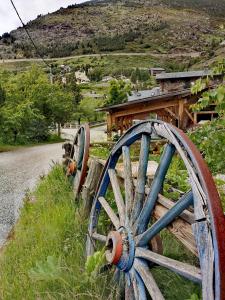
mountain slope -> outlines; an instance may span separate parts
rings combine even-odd
[[[137,52],[174,53],[200,51],[213,52],[223,39],[225,32],[223,25],[224,21],[220,16],[212,16],[212,2],[214,7],[220,7],[219,12],[225,12],[225,2],[217,0],[212,1],[206,0],[194,1],[196,0],[138,0],[103,0],[94,0],[81,5],[72,5],[65,9],[61,9],[54,13],[39,17],[33,21],[29,22],[27,26],[41,53],[46,56],[53,57],[114,51]],[[36,55],[29,41],[23,28],[19,28],[11,32],[10,36],[0,41],[0,55],[4,58],[34,57]]]

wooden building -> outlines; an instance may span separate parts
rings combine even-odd
[[[156,78],[155,76],[157,82],[160,86],[162,92],[164,93],[181,90],[187,89],[192,87],[196,80],[200,78],[204,78],[208,77],[211,78],[208,76],[212,75],[212,71],[206,70],[204,71],[198,71],[178,72],[167,73],[163,72],[161,73],[156,75]],[[221,75],[216,75],[218,76],[214,76],[213,80],[211,79],[210,85],[218,83],[221,81]]]
[[[111,139],[113,131],[121,134],[133,125],[134,120],[143,120],[152,118],[156,118],[170,123],[184,130],[195,125],[202,120],[210,120],[217,116],[213,106],[208,108],[208,109],[197,113],[193,113],[190,108],[190,106],[198,101],[200,95],[192,95],[190,87],[196,79],[210,75],[204,71],[193,72],[163,73],[156,75],[156,78],[161,88],[161,93],[158,95],[147,97],[142,97],[138,96],[136,100],[130,101],[121,104],[105,107],[98,110],[107,112],[107,128],[108,138]],[[215,82],[211,82],[212,86],[213,86],[220,82],[222,77],[215,77]]]

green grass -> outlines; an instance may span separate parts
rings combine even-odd
[[[3,152],[7,152],[11,151],[16,150],[22,146],[16,146],[10,145],[0,144],[0,153]]]
[[[49,137],[48,141],[37,143],[19,144],[5,144],[0,142],[0,153],[3,152],[7,152],[17,150],[21,148],[28,147],[32,147],[42,145],[58,143],[66,141],[64,139],[60,138],[56,135],[54,134]]]
[[[56,166],[47,178],[42,180],[32,198],[35,197],[36,201],[32,202],[27,198],[21,213],[21,217],[12,234],[12,238],[1,254],[0,261],[0,298],[5,300],[10,299],[77,299],[104,299],[106,281],[105,277],[99,277],[100,285],[98,280],[93,281],[88,278],[84,268],[85,264],[85,244],[87,228],[87,222],[83,220],[79,213],[78,208],[74,203],[72,190],[60,166]]]
[[[98,299],[107,299],[112,286],[110,279],[112,273],[99,275],[93,271],[90,276],[85,267],[86,260],[85,255],[85,245],[88,220],[82,218],[82,205],[74,202],[71,186],[65,176],[61,166],[56,165],[47,177],[43,178],[34,193],[26,197],[20,219],[13,232],[7,246],[3,250],[0,256],[0,299],[19,299]],[[199,286],[164,268],[153,266],[151,271],[166,299],[172,300],[177,299],[201,299],[201,291]],[[171,258],[198,266],[198,260],[178,241],[166,230],[162,230],[161,235],[163,246],[163,254]],[[110,226],[107,220],[107,216],[103,213],[100,217],[99,233],[104,233],[106,228]],[[112,192],[108,191],[107,197],[112,207],[116,209]],[[101,147],[93,148],[99,156],[105,157],[106,153],[103,153]],[[93,265],[92,260],[89,267]]]

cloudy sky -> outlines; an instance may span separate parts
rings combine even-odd
[[[44,14],[49,12],[53,12],[61,7],[66,7],[71,4],[80,3],[85,1],[83,0],[14,0],[14,3],[18,10],[22,18],[25,23],[33,19],[35,19],[38,14]],[[0,35],[5,32],[9,32],[14,29],[21,25],[21,24],[9,0],[0,0]]]

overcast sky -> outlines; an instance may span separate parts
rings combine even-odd
[[[49,12],[53,12],[61,7],[66,7],[71,4],[80,3],[85,1],[83,0],[14,0],[14,3],[18,10],[22,18],[25,23],[33,19],[35,19],[38,14],[44,14]],[[9,0],[0,0],[0,35],[5,32],[9,32],[14,29],[21,25],[21,24]]]

